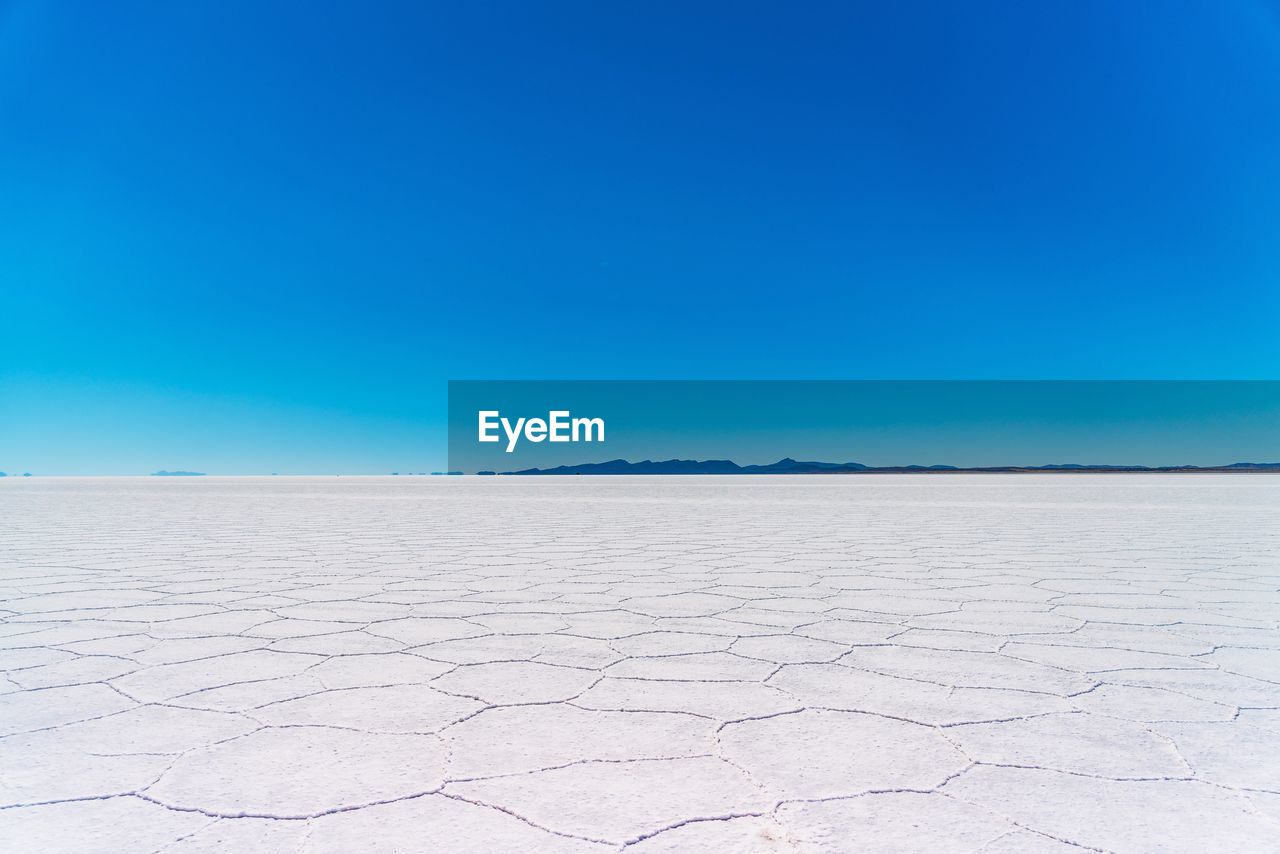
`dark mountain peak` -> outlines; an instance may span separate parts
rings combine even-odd
[[[798,461],[788,456],[774,463],[762,465],[740,465],[728,459],[711,460],[671,459],[663,461],[643,460],[634,463],[621,458],[600,463],[564,465],[546,469],[534,468],[503,473],[519,475],[578,474],[618,475],[623,474],[652,475],[788,474],[896,473],[1007,473],[1030,472],[1048,473],[1199,472],[1280,472],[1280,463],[1242,463],[1204,467],[1189,465],[1169,466],[1054,464],[1039,466],[1012,465],[967,467],[939,464],[929,465],[869,466],[855,462],[833,463],[814,461]]]

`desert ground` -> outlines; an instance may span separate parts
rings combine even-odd
[[[18,852],[699,852],[867,852],[1280,851],[1280,475],[911,475],[901,476],[526,478],[8,478],[0,481],[0,850]]]

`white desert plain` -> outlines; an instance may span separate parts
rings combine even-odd
[[[646,478],[8,478],[0,481],[0,850],[12,852],[861,852],[1280,851],[1280,475],[1064,475],[1057,474]]]

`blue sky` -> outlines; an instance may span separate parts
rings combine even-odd
[[[139,473],[167,467],[219,472],[376,472],[441,467],[447,378],[1280,378],[1280,14],[1272,3],[661,4],[60,3],[0,1],[0,469],[47,473]]]

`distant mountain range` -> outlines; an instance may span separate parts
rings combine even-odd
[[[152,476],[205,476],[205,473],[188,471],[171,471],[162,470],[152,473]]]
[[[740,474],[816,474],[968,472],[975,473],[1065,472],[1074,473],[1109,472],[1280,472],[1280,463],[1236,463],[1228,465],[1205,467],[1188,465],[1155,467],[1131,465],[1056,464],[1037,466],[1011,466],[965,467],[944,465],[870,466],[854,462],[836,463],[804,461],[785,458],[771,464],[741,466],[729,460],[677,460],[632,462],[620,459],[599,463],[560,466],[546,469],[535,468],[501,473],[509,475],[717,475]]]

